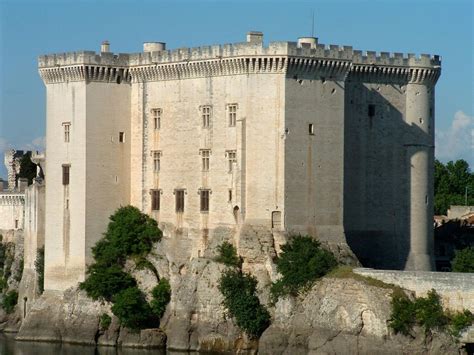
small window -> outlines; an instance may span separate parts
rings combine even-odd
[[[154,211],[159,211],[160,209],[160,190],[156,189],[152,189],[151,192],[151,209]]]
[[[152,151],[153,161],[153,170],[156,174],[157,173],[160,171],[161,159],[161,151]]]
[[[15,223],[15,229],[18,229],[19,222],[16,218]]]
[[[228,202],[232,202],[232,189],[229,189],[228,192]]]
[[[153,120],[154,128],[155,130],[159,130],[161,127],[161,123],[162,109],[158,108],[156,109],[152,109]]]
[[[62,168],[62,179],[63,185],[69,185],[70,177],[70,165],[63,165]]]
[[[209,199],[210,191],[205,189],[201,189],[203,190],[200,190],[200,211],[203,212],[208,212],[209,210]]]
[[[201,150],[202,162],[202,171],[209,171],[210,161],[210,150]]]
[[[368,107],[368,116],[370,117],[374,117],[375,115],[375,105],[373,104],[369,104]]]
[[[124,132],[119,132],[119,142],[122,143],[123,143],[125,138],[124,136]]]
[[[236,124],[237,104],[231,104],[229,105],[228,106],[229,122],[229,126],[233,128]]]
[[[64,142],[70,142],[70,123],[68,122],[64,123],[63,122],[64,132]]]
[[[204,128],[208,128],[210,127],[211,115],[211,106],[203,106],[202,109],[202,127]]]
[[[309,135],[314,135],[314,126],[313,124],[309,124],[309,129],[308,127],[309,131]]]
[[[231,172],[232,172],[234,168],[234,164],[237,162],[236,157],[236,151],[234,150],[230,150],[232,151],[227,151],[228,165],[228,171]]]
[[[185,194],[184,190],[175,190],[176,208],[176,212],[184,212],[184,194]]]

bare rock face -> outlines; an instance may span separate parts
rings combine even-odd
[[[155,328],[151,329],[146,329],[138,331],[131,331],[126,328],[122,328],[117,343],[118,346],[138,348],[164,348],[166,345],[166,334],[160,329]]]
[[[426,337],[422,331],[418,329],[415,340],[398,334],[394,335],[387,325],[391,311],[391,290],[372,286],[360,281],[349,279],[325,278],[317,283],[307,294],[298,298],[288,297],[277,302],[273,321],[270,327],[263,333],[259,343],[259,354],[412,354],[433,354],[458,353],[458,346],[447,335],[439,334],[433,337]]]

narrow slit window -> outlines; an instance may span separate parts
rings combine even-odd
[[[210,127],[211,117],[211,107],[209,106],[203,106],[202,109],[202,127],[204,128],[208,128]]]
[[[201,150],[202,162],[202,171],[209,171],[210,163],[210,150]]]
[[[201,189],[203,190],[200,190],[200,211],[203,212],[208,212],[209,210],[209,199],[210,191],[205,189]]]
[[[153,120],[154,128],[155,130],[159,130],[161,127],[161,123],[162,109],[158,108],[152,110]]]
[[[230,105],[228,105],[229,122],[229,126],[232,127],[236,126],[237,104],[232,104]]]
[[[63,123],[64,131],[64,142],[68,143],[69,141],[70,143],[70,123]]]
[[[234,150],[230,150],[232,151],[227,151],[228,165],[228,171],[231,172],[232,172],[234,168],[234,164],[237,162],[236,157],[236,151]]]
[[[369,104],[368,107],[368,116],[370,117],[374,117],[375,115],[375,105],[373,104]]]
[[[309,124],[308,131],[309,135],[314,135],[314,126],[313,124]]]
[[[119,142],[122,143],[124,142],[125,138],[125,133],[123,132],[119,132]]]
[[[228,192],[228,202],[232,202],[232,189],[229,189]]]
[[[176,208],[176,212],[184,212],[184,190],[175,190]]]
[[[152,151],[153,163],[153,169],[154,173],[158,173],[160,171],[161,167],[161,151]]]
[[[70,179],[70,166],[68,165],[63,165],[62,168],[62,181],[63,185],[69,185]]]
[[[160,190],[156,189],[152,189],[151,192],[151,209],[154,211],[159,211],[160,209]]]

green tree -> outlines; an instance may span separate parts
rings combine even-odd
[[[157,317],[161,318],[165,312],[167,304],[171,301],[171,289],[168,279],[162,278],[157,285],[153,288],[152,293],[152,300],[150,304],[152,311],[155,313]]]
[[[114,303],[111,309],[114,314],[118,317],[122,325],[131,329],[138,329],[146,327],[149,324],[152,313],[151,309],[145,298],[144,294],[136,287],[131,287],[121,291],[114,296],[113,301]]]
[[[468,191],[468,205],[474,204],[474,175],[470,170],[468,163],[464,160],[450,161],[445,165],[436,159],[435,163],[434,182],[434,190],[435,194],[434,199],[434,206],[435,214],[446,214],[450,205],[465,205],[466,187]]]
[[[461,250],[455,252],[455,256],[452,262],[452,271],[455,272],[470,273],[474,273],[474,247],[468,247]]]
[[[218,248],[219,255],[216,259],[216,261],[224,264],[228,266],[233,266],[240,267],[242,262],[240,257],[238,255],[235,247],[231,244],[227,242],[223,242]]]
[[[33,179],[36,177],[37,171],[37,165],[31,161],[31,152],[27,152],[21,157],[20,162],[20,171],[16,178],[17,178],[17,180],[20,178],[27,178],[28,180],[28,185],[32,184]]]
[[[335,267],[337,266],[337,262],[333,254],[325,249],[321,248],[320,243],[309,236],[294,236],[290,242],[282,246],[282,252],[276,263],[278,272],[282,274],[282,278],[272,285],[271,291],[274,301],[281,295],[290,294],[297,295],[300,289],[310,285],[317,279],[325,275]]]

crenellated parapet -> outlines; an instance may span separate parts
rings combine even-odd
[[[4,192],[0,193],[0,206],[21,206],[25,204],[25,194],[21,193],[2,193]]]
[[[413,54],[364,52],[346,46],[318,44],[315,37],[311,43],[293,42],[271,42],[266,48],[261,41],[168,50],[164,49],[139,53],[115,55],[107,52],[99,53],[87,51],[40,56],[39,61],[40,75],[47,84],[72,81],[97,81],[111,83],[124,83],[171,80],[215,76],[261,74],[284,74],[290,77],[299,76],[343,80],[347,79],[374,82],[389,82],[434,84],[440,75],[441,57],[422,54],[419,58]]]

